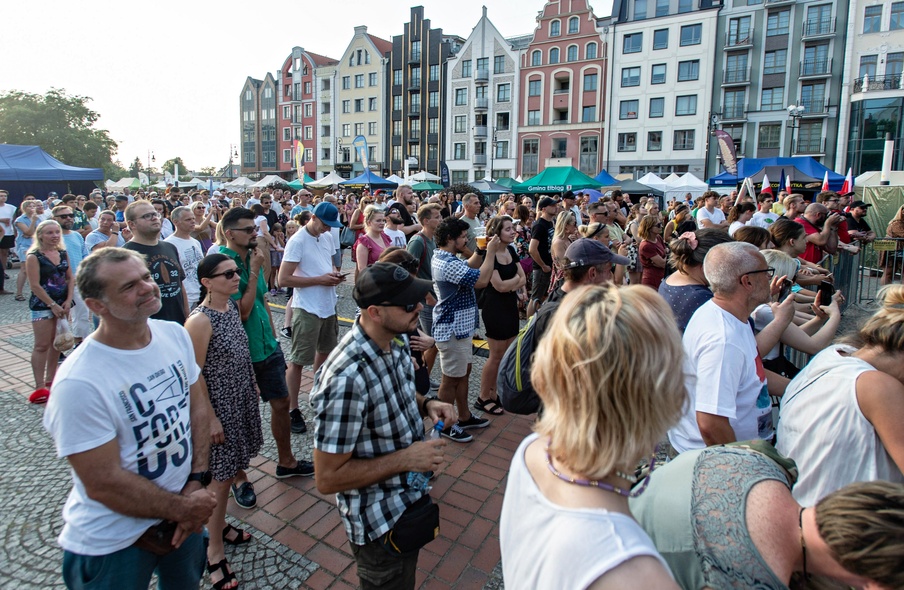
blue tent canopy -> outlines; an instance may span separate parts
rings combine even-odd
[[[601,183],[604,186],[619,186],[620,182],[609,174],[606,170],[602,170],[599,174],[594,177],[596,181]]]
[[[87,194],[96,187],[95,181],[100,182],[104,181],[104,171],[100,168],[81,168],[67,165],[49,155],[38,146],[31,146],[0,144],[0,188],[9,191],[10,203],[18,204],[25,193],[32,193],[42,198],[52,191],[62,194],[69,192]]]
[[[381,177],[366,169],[361,175],[339,183],[340,185],[348,187],[364,187],[368,185],[374,189],[380,188],[382,189],[395,188],[399,185],[396,183]]]
[[[829,185],[831,190],[840,190],[844,180],[844,176],[833,171],[824,166],[811,157],[807,156],[797,156],[798,157],[748,158],[743,158],[738,161],[738,175],[734,176],[726,172],[710,178],[708,182],[711,186],[735,186],[745,178],[757,174],[766,166],[795,167],[802,172],[812,177],[822,180],[828,171]]]

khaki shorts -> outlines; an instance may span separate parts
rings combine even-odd
[[[338,320],[336,315],[326,318],[321,318],[300,308],[293,308],[291,345],[287,361],[300,366],[313,366],[316,353],[327,355],[336,347],[338,339]]]
[[[472,363],[472,337],[460,339],[453,337],[449,341],[443,342],[435,342],[439,352],[441,371],[443,375],[454,378],[459,378],[467,375],[469,365]]]

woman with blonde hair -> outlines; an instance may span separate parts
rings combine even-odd
[[[776,448],[784,455],[794,460],[800,468],[800,478],[793,490],[794,498],[804,505],[812,505],[825,495],[851,482],[881,480],[904,482],[904,431],[901,427],[904,422],[904,285],[893,285],[881,288],[875,299],[880,307],[855,335],[822,351],[789,383],[782,398]]]
[[[74,280],[60,226],[55,220],[45,220],[38,224],[34,234],[34,240],[27,252],[24,269],[32,292],[29,302],[34,339],[31,361],[36,390],[29,399],[34,402],[46,402],[58,363],[58,354],[53,349],[57,321],[68,317],[73,299]]]
[[[381,253],[392,244],[391,238],[383,232],[386,221],[384,209],[373,205],[368,205],[364,211],[364,223],[366,231],[360,235],[354,247],[356,267],[356,274],[378,261]]]
[[[584,286],[567,294],[534,354],[531,380],[545,407],[531,435],[522,442],[512,460],[500,521],[500,538],[505,586],[518,589],[575,588],[677,588],[665,563],[629,511],[628,497],[640,494],[647,485],[633,476],[638,462],[650,455],[669,427],[678,421],[688,396],[679,378],[685,354],[668,306],[656,293],[646,287]]]
[[[577,239],[577,229],[578,225],[574,213],[569,210],[560,212],[555,221],[553,237],[550,249],[552,257],[552,273],[548,293],[552,293],[561,286],[564,279],[564,265],[565,253],[569,245]]]

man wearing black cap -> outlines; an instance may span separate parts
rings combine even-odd
[[[849,230],[849,234],[854,238],[864,243],[868,243],[873,241],[877,238],[875,233],[868,224],[865,219],[868,209],[871,205],[861,200],[857,200],[852,203],[849,210],[846,214],[847,223]]]
[[[398,265],[379,262],[361,271],[352,294],[362,314],[331,354],[316,377],[310,400],[314,410],[314,457],[316,486],[321,493],[334,493],[356,561],[361,588],[390,588],[414,588],[419,548],[431,540],[438,523],[438,509],[432,503],[427,485],[418,485],[417,476],[439,469],[444,463],[442,438],[424,441],[423,417],[452,424],[458,418],[452,405],[416,393],[413,376],[414,370],[406,334],[416,327],[422,300],[431,287],[431,282],[417,279]],[[415,517],[426,512],[433,516],[422,520]]]
[[[551,246],[554,230],[554,220],[558,210],[558,204],[555,199],[547,196],[540,199],[538,206],[538,218],[531,230],[531,240],[529,246],[529,253],[534,262],[532,277],[532,286],[531,299],[526,312],[529,318],[546,298],[551,278],[552,264]]]

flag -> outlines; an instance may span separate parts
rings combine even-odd
[[[713,131],[713,135],[716,137],[720,155],[722,156],[722,166],[731,174],[737,175],[737,159],[736,150],[733,138],[726,132],[718,129]]]
[[[821,188],[821,191],[828,191],[830,190],[829,185],[828,170],[826,170]]]
[[[304,172],[303,168],[304,158],[304,145],[297,137],[294,141],[295,153],[295,163],[297,171],[299,181],[304,182]]]
[[[774,196],[772,189],[771,184],[766,173],[764,173],[761,189],[760,191],[760,195],[764,194],[768,194]]]
[[[852,173],[852,169],[849,168],[843,184],[838,194],[843,194],[853,192],[854,188]]]
[[[784,188],[787,193],[790,194],[793,192],[792,189],[792,183],[791,174],[789,171],[789,174],[785,177]],[[783,172],[784,174],[784,169]]]
[[[779,184],[779,191],[786,190],[785,188],[786,184],[786,178],[784,169],[782,169]]]
[[[368,150],[366,138],[362,135],[357,135],[353,140],[353,146],[357,153],[359,161],[361,161],[364,170],[369,171]]]

